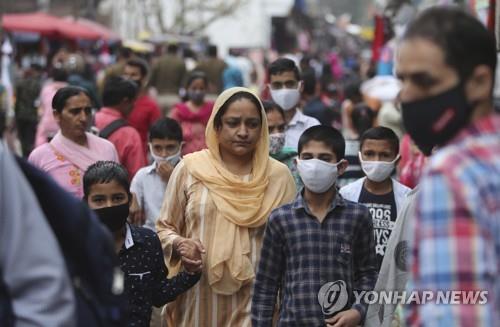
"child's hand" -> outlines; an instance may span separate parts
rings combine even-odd
[[[139,205],[137,199],[136,195],[132,192],[132,199],[129,211],[129,215],[130,223],[134,225],[140,226],[144,225],[146,219],[144,211]]]
[[[169,162],[161,162],[157,167],[157,172],[161,179],[166,183],[168,183],[170,177],[174,168]]]
[[[202,267],[202,256],[206,251],[200,240],[196,239],[197,240],[178,237],[174,242],[174,247],[175,251],[181,258],[182,263],[185,268],[188,272],[196,272],[201,271]]]
[[[359,312],[357,310],[353,309],[348,309],[350,310],[343,311],[339,313],[338,313],[334,316],[325,320],[327,327],[354,327],[359,325],[361,321],[361,316]]]

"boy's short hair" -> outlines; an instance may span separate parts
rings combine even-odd
[[[293,72],[297,81],[301,81],[301,78],[299,70],[294,61],[288,58],[280,58],[272,62],[268,67],[268,72],[269,78],[274,75],[279,75],[285,72]]]
[[[304,146],[311,141],[315,141],[322,142],[328,147],[332,149],[336,156],[338,161],[344,159],[345,155],[345,142],[344,138],[340,132],[336,129],[332,127],[328,126],[321,125],[317,125],[309,128],[305,130],[299,139],[298,146],[298,151],[299,155],[300,155]]]
[[[394,150],[396,155],[399,153],[399,139],[395,132],[391,129],[386,127],[378,126],[379,127],[374,127],[367,130],[363,133],[360,139],[360,150],[361,150],[365,141],[369,139],[372,140],[385,140],[390,143]]]
[[[124,166],[116,162],[112,161],[98,161],[90,166],[89,166],[83,177],[83,182],[84,200],[87,201],[90,191],[91,187],[96,184],[108,183],[114,180],[124,188],[129,196],[129,200],[131,200],[129,177],[127,171]]]
[[[178,141],[180,144],[183,140],[182,128],[176,120],[169,118],[161,118],[154,123],[150,128],[149,133],[149,141],[152,141],[154,139],[168,139]]]
[[[125,79],[119,76],[114,76],[109,78],[106,82],[104,86],[102,98],[102,102],[104,107],[110,107],[118,105],[125,99],[131,100],[135,99],[138,91],[138,87],[136,83],[130,80]]]
[[[144,77],[148,76],[149,72],[149,66],[147,62],[144,59],[140,58],[132,58],[134,59],[130,59],[126,62],[126,66],[130,66],[134,67],[139,68],[139,69],[141,73],[142,77]]]
[[[267,114],[274,111],[278,112],[283,118],[284,120],[285,118],[284,110],[279,105],[272,101],[265,100],[263,101],[262,102],[263,106],[266,113]]]

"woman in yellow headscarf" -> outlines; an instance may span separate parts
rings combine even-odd
[[[163,247],[166,263],[171,273],[183,268],[191,271],[202,270],[202,277],[199,283],[168,306],[167,315],[170,326],[250,326],[251,291],[260,252],[265,224],[272,210],[293,200],[296,192],[293,178],[286,166],[269,157],[268,144],[269,140],[266,114],[258,97],[248,89],[239,87],[226,90],[217,99],[206,129],[206,141],[208,149],[187,155],[176,167],[169,181],[160,216],[156,226]]]

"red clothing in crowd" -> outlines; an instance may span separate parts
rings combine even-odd
[[[147,161],[140,136],[136,129],[130,126],[125,126],[118,129],[109,136],[108,140],[114,144],[119,156],[120,163],[125,166],[129,174],[129,178],[132,179],[135,174],[138,170],[146,165]],[[120,112],[112,108],[103,107],[95,116],[95,124],[98,129],[101,130],[114,121],[121,118],[125,118]]]
[[[149,129],[154,122],[160,118],[161,114],[160,108],[156,101],[146,94],[145,94],[138,97],[135,102],[133,110],[127,119],[128,123],[138,131],[142,141],[143,146],[146,152],[145,144],[146,145],[148,141],[148,135]]]
[[[215,103],[207,101],[203,105],[198,112],[192,112],[186,103],[177,103],[172,109],[170,113],[170,117],[178,122],[181,126],[183,133],[183,140],[185,144],[182,149],[182,155],[184,155],[198,151],[206,148],[205,139],[205,129]]]
[[[399,164],[400,173],[399,180],[401,183],[408,187],[413,188],[418,184],[426,163],[427,159],[412,142],[410,137],[407,133],[403,138],[401,142],[400,150],[401,160]]]

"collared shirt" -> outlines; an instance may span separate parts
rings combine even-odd
[[[132,179],[136,172],[147,163],[140,136],[136,129],[130,126],[125,126],[118,129],[109,136],[108,140],[114,144],[118,153],[120,161],[126,168],[129,174],[129,178]],[[114,121],[118,119],[125,118],[118,110],[111,108],[102,108],[95,116],[95,124],[98,129],[101,130]]]
[[[145,327],[149,326],[151,315],[153,305],[159,307],[173,300],[179,295],[193,286],[200,279],[200,274],[191,275],[185,272],[180,273],[172,279],[167,279],[168,272],[163,260],[163,254],[158,236],[152,231],[148,229],[134,226],[127,224],[126,235],[124,245],[119,253],[119,257],[121,268],[125,274],[125,291],[129,300],[130,314],[127,326],[134,327]]]
[[[320,122],[315,118],[304,115],[300,110],[296,109],[296,112],[294,116],[287,126],[285,133],[285,147],[292,148],[297,150],[298,146],[298,142],[300,137],[305,130],[313,126],[320,125]]]
[[[420,192],[417,197],[415,216],[415,236],[409,290],[426,291],[444,290],[449,291],[487,291],[487,304],[465,305],[466,300],[461,296],[461,304],[440,304],[430,300],[426,304],[413,306],[408,318],[408,324],[424,326],[498,326],[500,322],[500,115],[493,114],[465,128],[446,146],[432,156],[420,184]]]
[[[354,290],[372,290],[377,278],[376,259],[371,215],[366,207],[343,199],[338,192],[322,224],[311,212],[300,192],[294,202],[274,210],[269,219],[265,232],[260,261],[257,273],[252,304],[252,316],[253,326],[271,326],[277,292],[281,288],[282,298],[278,326],[325,326],[324,319],[330,317],[324,314],[329,305],[338,306],[338,311],[353,308],[359,311],[363,318],[367,306],[363,303],[354,303]],[[320,293],[328,283],[345,286],[341,288],[343,303],[330,303],[330,296],[323,297]]]
[[[156,162],[148,166],[140,169],[134,177],[131,183],[131,192],[135,194],[137,198],[139,206],[143,209],[146,217],[144,228],[145,227],[155,231],[155,224],[160,214],[160,210],[163,202],[164,195],[167,185],[161,178],[156,171]]]

